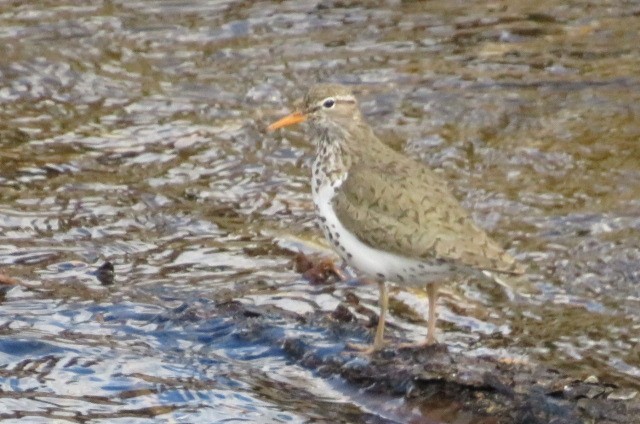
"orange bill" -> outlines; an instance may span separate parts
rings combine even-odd
[[[268,126],[267,129],[269,131],[273,131],[283,127],[295,124],[302,122],[306,120],[306,115],[300,112],[294,112],[284,117]]]

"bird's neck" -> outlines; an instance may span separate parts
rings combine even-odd
[[[349,135],[339,127],[333,128],[326,128],[318,132],[315,160],[313,164],[313,179],[320,185],[328,184],[332,185],[337,182],[343,180],[346,175],[351,164],[349,153],[346,145],[346,141]]]

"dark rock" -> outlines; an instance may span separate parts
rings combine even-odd
[[[476,422],[538,424],[577,424],[587,422],[626,424],[637,424],[640,413],[640,403],[630,390],[620,389],[615,392],[623,395],[609,399],[613,385],[593,379],[587,381],[578,381],[540,364],[489,357],[475,357],[452,351],[442,344],[417,347],[394,347],[393,340],[386,349],[367,355],[344,349],[344,340],[368,334],[367,323],[345,317],[353,316],[346,313],[347,304],[342,304],[328,317],[320,312],[306,315],[303,320],[286,311],[279,311],[274,307],[247,306],[235,303],[229,312],[238,328],[236,336],[247,342],[269,343],[280,347],[283,354],[292,360],[326,378],[340,377],[345,381],[368,392],[394,396],[402,396],[420,408],[451,406],[456,412],[456,422]],[[292,336],[286,334],[282,327],[296,328]],[[318,330],[325,330],[322,343],[318,343]],[[224,313],[224,304],[220,312]]]
[[[115,271],[114,266],[111,262],[107,261],[97,269],[96,273],[96,277],[102,285],[108,286],[114,284],[115,275]]]
[[[341,303],[336,308],[332,313],[331,316],[334,319],[341,322],[347,322],[354,321],[355,317],[348,308],[348,307]]]

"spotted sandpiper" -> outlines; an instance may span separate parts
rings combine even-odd
[[[320,84],[312,87],[305,96],[302,108],[270,125],[268,129],[273,130],[306,121],[310,124],[312,138],[316,145],[316,154],[312,169],[312,190],[316,213],[325,236],[340,256],[352,267],[379,285],[380,315],[372,351],[383,348],[383,336],[388,300],[386,281],[407,286],[426,286],[429,302],[427,344],[435,343],[437,294],[439,284],[460,273],[480,275],[485,271],[496,273],[519,274],[523,271],[513,258],[476,225],[447,188],[446,182],[422,164],[391,149],[376,136],[361,114],[356,98],[348,87],[335,84]]]

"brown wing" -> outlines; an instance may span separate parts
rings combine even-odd
[[[385,160],[372,165],[372,161],[361,157],[362,162],[353,164],[349,170],[347,179],[334,199],[334,205],[338,218],[362,241],[371,246],[418,259],[450,261],[479,269],[511,273],[523,272],[512,258],[481,229],[477,227],[455,198],[449,193],[444,182],[424,166],[389,149]]]

